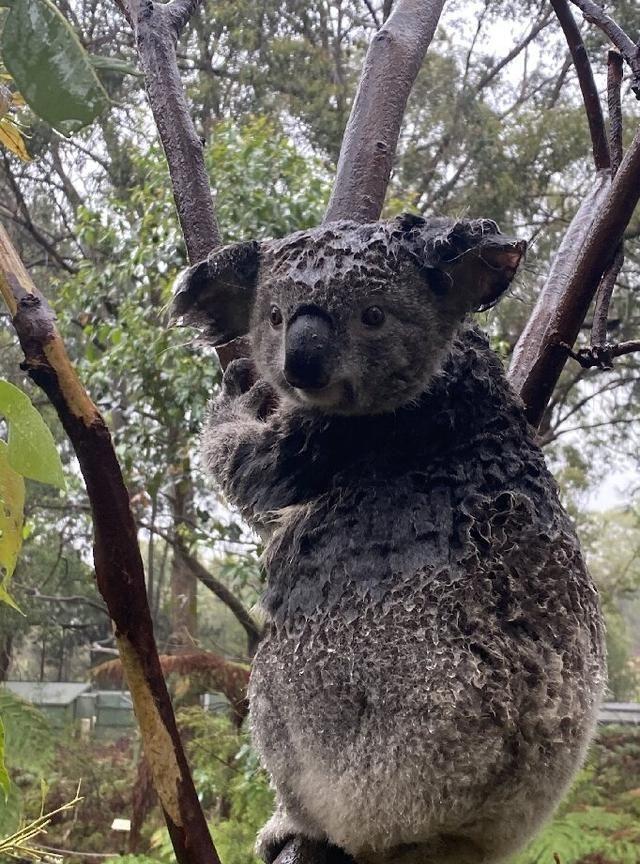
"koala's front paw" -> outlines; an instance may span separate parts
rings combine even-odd
[[[252,361],[247,358],[239,358],[230,364],[224,374],[221,393],[214,406],[214,411],[224,415],[228,410],[232,410],[235,416],[243,416],[247,419],[254,420],[264,420],[276,410],[279,401],[276,393],[268,383],[258,377],[257,371]]]
[[[279,807],[258,834],[255,849],[257,856],[268,864],[272,864],[287,843],[291,839],[298,833],[294,825],[283,808]]]
[[[224,401],[229,401],[237,398],[248,391],[258,381],[258,374],[255,366],[252,360],[248,358],[239,358],[232,361],[228,366],[223,375],[221,395],[220,398]]]

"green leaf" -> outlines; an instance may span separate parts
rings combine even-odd
[[[65,483],[61,463],[53,437],[38,411],[33,406],[27,395],[7,381],[0,380],[0,413],[6,417],[9,425],[9,435],[7,460],[12,469],[28,478],[64,489]]]
[[[6,588],[3,584],[0,584],[0,603],[4,603],[12,608],[20,614],[24,616],[25,613],[22,611],[13,598],[8,592]]]
[[[9,447],[4,441],[0,440],[0,599],[15,605],[10,599],[5,587],[14,571],[17,559],[22,543],[22,532],[24,517],[25,486],[23,477],[10,466],[8,456]]]
[[[2,51],[3,61],[25,100],[35,113],[65,135],[73,133],[92,122],[99,113],[107,107],[109,99],[93,68],[88,55],[65,18],[50,0],[22,0],[11,6],[2,35]]]
[[[8,799],[10,784],[10,779],[4,763],[4,728],[1,718],[0,720],[0,789],[3,793],[5,805]]]

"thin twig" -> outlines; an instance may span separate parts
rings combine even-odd
[[[627,342],[599,345],[593,345],[588,348],[582,348],[575,353],[570,346],[565,343],[561,343],[561,347],[565,349],[570,357],[580,364],[584,368],[591,368],[596,367],[602,369],[609,369],[613,368],[613,359],[627,354],[640,352],[640,340],[625,341]]]
[[[14,581],[13,584],[17,587],[21,588],[27,596],[39,601],[54,602],[63,604],[84,605],[88,606],[106,615],[109,614],[106,606],[82,595],[46,595],[41,593],[38,588],[22,585]]]
[[[364,0],[364,2],[376,28],[376,30],[380,28],[381,24],[376,11],[371,1],[372,0]]]
[[[604,10],[602,6],[592,0],[570,0],[581,10],[586,21],[596,26],[604,32],[610,40],[620,51],[632,70],[633,76],[632,88],[637,97],[640,98],[640,48],[625,32]]]

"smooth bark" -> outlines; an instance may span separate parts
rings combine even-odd
[[[376,221],[381,214],[407,100],[437,26],[445,0],[398,0],[389,17],[373,37],[364,64],[342,145],[334,184],[324,221],[350,219],[360,222]]]

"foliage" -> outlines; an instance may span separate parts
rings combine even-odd
[[[640,730],[611,727],[604,727],[592,747],[588,763],[578,776],[555,818],[529,846],[526,850],[514,859],[510,864],[552,864],[557,859],[563,864],[583,864],[600,861],[610,864],[635,864],[640,858],[640,789],[637,784],[640,777]]]
[[[640,698],[640,676],[638,668],[632,663],[632,657],[636,650],[631,637],[637,623],[632,617],[633,605],[629,605],[630,601],[637,597],[640,589],[640,516],[633,508],[617,508],[611,511],[583,513],[581,517],[582,537],[589,565],[599,588],[607,626],[608,688],[612,698],[622,701],[633,701]]]
[[[9,6],[9,13],[4,24],[0,49],[3,61],[25,100],[36,114],[64,134],[73,133],[94,120],[108,104],[108,97],[97,76],[87,54],[67,20],[50,0],[3,0],[2,5]]]
[[[227,864],[257,864],[253,849],[257,832],[271,814],[273,807],[273,796],[266,774],[259,766],[257,758],[249,743],[246,732],[238,734],[226,717],[206,713],[199,708],[180,710],[178,717],[181,729],[187,733],[187,748],[198,793],[205,810],[212,820],[211,829],[221,859]],[[152,848],[161,860],[171,862],[172,851],[166,830],[162,829],[155,834],[152,841]]]
[[[23,538],[23,516],[25,493],[24,480],[21,474],[14,470],[9,462],[8,453],[8,445],[0,439],[0,599],[6,603],[17,608],[8,591],[9,582],[14,571]]]
[[[25,104],[23,98],[9,86],[12,78],[5,71],[4,66],[0,62],[0,144],[6,148],[24,162],[30,159],[22,133],[22,125],[13,114]]]
[[[0,858],[4,856],[23,862],[27,861],[36,864],[62,864],[63,859],[61,855],[54,853],[47,849],[40,849],[37,845],[37,838],[41,835],[47,833],[47,828],[55,817],[62,813],[73,808],[80,800],[79,789],[73,799],[54,810],[42,814],[34,820],[21,827],[11,835],[0,842]]]
[[[123,739],[114,742],[84,741],[74,736],[71,729],[57,732],[54,754],[46,775],[47,783],[46,810],[56,810],[74,797],[79,783],[82,782],[82,800],[73,811],[59,813],[48,828],[48,845],[100,853],[118,851],[122,836],[114,834],[110,828],[114,818],[128,816],[130,811],[130,797],[135,775],[135,764],[131,740]],[[40,811],[42,793],[39,784],[32,781],[24,787],[24,812],[32,814]]]
[[[102,50],[115,52],[98,71],[113,108],[80,133],[65,141],[34,117],[28,146],[35,160],[25,164],[10,155],[0,161],[0,199],[18,249],[56,309],[72,357],[111,424],[142,535],[152,604],[160,642],[167,636],[173,605],[171,539],[177,535],[249,607],[262,590],[257,546],[202,479],[197,463],[197,439],[208,399],[218,386],[219,370],[211,351],[194,346],[191,333],[167,329],[165,312],[175,274],[186,261],[162,154],[155,141],[141,82],[128,77],[118,55],[134,58],[131,31],[106,0],[61,3],[90,58]],[[387,214],[409,207],[428,213],[487,215],[534,242],[513,295],[490,314],[487,324],[507,363],[560,237],[592,178],[587,128],[572,70],[564,65],[565,43],[556,26],[545,27],[532,44],[495,72],[531,21],[549,5],[532,2],[451,0],[412,97],[393,173]],[[179,58],[209,171],[224,240],[282,235],[320,220],[362,56],[375,24],[362,2],[268,0],[207,0],[180,41]],[[610,686],[617,698],[631,698],[637,683],[628,656],[640,649],[632,629],[638,570],[624,559],[635,546],[636,529],[628,513],[586,518],[587,495],[610,467],[636,470],[638,449],[629,423],[638,415],[639,360],[631,356],[612,371],[580,375],[569,366],[558,389],[543,436],[561,470],[560,481],[570,495],[604,600],[608,623]],[[69,466],[65,502],[44,487],[27,497],[28,529],[13,586],[26,618],[0,610],[0,644],[23,675],[85,677],[91,644],[111,638],[108,619],[96,608],[90,562],[91,529],[79,473]],[[250,861],[254,830],[266,816],[270,794],[262,773],[240,775],[253,759],[232,730],[194,719],[192,756],[225,863]],[[126,811],[133,774],[130,753],[64,741],[49,776],[58,796],[71,795],[78,775],[90,781],[73,833],[75,847],[101,852],[110,847],[107,819]],[[595,800],[584,779],[554,843],[572,855],[566,836],[616,843],[617,830],[607,836],[608,800],[616,801],[616,783]],[[613,300],[611,336],[619,339],[637,337],[640,264],[640,224],[635,218],[627,245],[627,264]],[[209,593],[199,607],[198,636],[202,647],[240,655],[245,638],[230,613]],[[0,78],[0,131],[19,117],[21,82]],[[0,363],[5,377],[19,376],[14,337],[0,318]],[[637,2],[618,0],[607,7],[631,33],[640,27]],[[185,480],[194,504],[182,521],[175,510],[176,492]],[[588,27],[589,50],[601,73],[603,37]],[[15,0],[3,20],[30,6],[50,9],[50,0]],[[58,426],[51,424],[66,466],[73,463]],[[40,792],[34,780],[28,798],[32,809],[38,806]],[[637,108],[627,105],[627,135],[633,130]],[[590,824],[579,825],[583,806],[595,808]],[[636,799],[631,796],[615,804],[621,811]],[[83,61],[83,78],[96,84]]]
[[[64,489],[65,483],[60,460],[52,435],[39,413],[33,406],[29,398],[16,387],[7,381],[0,380],[0,414],[4,415],[9,427],[7,454],[7,461],[15,471],[28,478]]]
[[[63,489],[65,485],[61,462],[51,433],[38,412],[33,406],[27,395],[9,382],[0,379],[0,415],[4,416],[9,429],[8,443],[0,439],[0,600],[16,606],[8,592],[9,581],[15,568],[23,537],[23,512],[25,496],[24,477]]]
[[[39,785],[41,778],[47,776],[52,764],[53,756],[53,740],[52,731],[46,719],[37,709],[14,696],[8,690],[0,689],[0,717],[5,731],[5,756],[7,768],[11,779],[8,790],[8,796],[4,807],[0,807],[0,837],[17,829],[22,811],[22,789]]]

